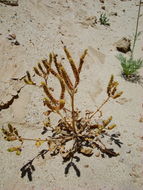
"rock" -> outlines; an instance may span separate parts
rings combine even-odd
[[[104,10],[105,10],[105,6],[100,7]]]
[[[130,40],[124,37],[122,39],[116,42],[116,46],[117,50],[123,53],[126,53],[131,50],[130,46],[131,48],[131,44]]]
[[[95,151],[95,156],[98,157],[100,156],[100,152],[98,150],[96,153]]]
[[[0,0],[0,3],[3,3],[7,5],[14,6],[18,6],[18,0]]]
[[[16,39],[16,35],[13,33],[14,34],[9,34],[8,39],[11,40]]]
[[[17,46],[21,44],[16,40],[15,39],[14,45],[18,45]]]
[[[9,34],[7,38],[9,39],[7,40],[11,40],[11,44],[14,45],[18,46],[19,45],[21,44],[17,41],[16,36],[16,34],[12,33],[14,34]]]
[[[104,0],[98,0],[102,3],[104,3]]]
[[[118,16],[117,12],[112,12],[108,15],[113,16]]]

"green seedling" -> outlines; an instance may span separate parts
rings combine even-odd
[[[116,56],[119,61],[120,61],[122,68],[123,69],[122,74],[124,77],[126,79],[130,81],[136,82],[136,81],[140,80],[139,74],[138,76],[137,74],[137,70],[138,70],[142,67],[143,63],[143,60],[141,59],[134,59],[134,51],[136,43],[137,40],[141,33],[142,32],[138,32],[138,28],[140,15],[141,4],[141,0],[139,2],[139,6],[137,18],[136,27],[134,36],[133,43],[131,50],[131,54],[129,58],[127,58],[123,55],[121,54],[117,56]]]
[[[141,68],[143,64],[143,60],[140,59],[136,60],[130,57],[131,58],[127,58],[121,54],[120,53],[117,57],[121,64],[123,71],[123,73],[122,74],[126,76],[128,78],[132,75],[136,73],[138,69],[139,69]]]
[[[99,20],[101,25],[109,26],[110,25],[109,20],[104,12],[104,15],[103,12],[100,16]]]

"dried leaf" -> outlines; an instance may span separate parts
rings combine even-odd
[[[32,81],[30,81],[26,79],[24,79],[24,82],[29,85],[34,85],[36,84]]]
[[[64,50],[67,57],[67,59],[68,59],[70,64],[75,77],[76,83],[77,85],[79,82],[79,73],[73,60],[69,52],[66,47],[67,46],[64,46]]]
[[[42,75],[36,67],[33,67],[33,68],[35,72],[38,76],[42,77]]]
[[[9,141],[13,141],[17,140],[17,137],[13,136],[9,136],[5,137],[5,140]]]
[[[63,80],[62,77],[51,68],[50,70],[51,74],[52,74],[60,81],[61,89],[60,99],[64,99],[65,91],[65,85]]]
[[[90,148],[88,148],[84,147],[83,149],[83,146],[80,150],[80,154],[81,153],[87,156],[91,156],[93,154],[93,150]]]
[[[46,116],[49,116],[52,111],[50,110],[47,111],[42,113]]]
[[[17,137],[18,136],[18,132],[16,128],[14,128],[14,133]]]
[[[30,71],[26,71],[27,76],[29,81],[32,81],[31,76],[29,72]]]
[[[53,96],[50,91],[48,87],[45,82],[41,82],[41,86],[42,86],[45,93],[52,102],[53,104],[57,104],[58,102]]]
[[[57,147],[56,143],[54,141],[50,140],[48,141],[49,151],[51,152],[55,151]]]
[[[123,91],[122,91],[118,93],[113,96],[113,99],[115,99],[119,97],[123,94]]]
[[[35,145],[36,147],[40,147],[45,141],[38,139],[37,138]]]
[[[19,146],[17,147],[12,147],[7,149],[8,152],[14,152],[15,150],[16,154],[16,155],[20,155],[21,153],[21,147]]]
[[[54,54],[53,55],[55,66],[60,76],[61,74],[61,70],[60,69],[61,65],[62,64],[57,61],[57,56],[58,55]]]
[[[73,85],[66,71],[63,66],[60,67],[61,73],[65,83],[70,90],[73,90]]]
[[[7,136],[11,135],[11,133],[9,133],[6,129],[2,128],[1,130],[3,134]]]
[[[16,153],[16,155],[20,155],[21,154],[21,150],[17,150]]]
[[[60,110],[61,108],[62,110],[65,105],[65,100],[64,99],[60,99],[59,101],[59,105],[58,109]]]
[[[12,152],[17,151],[17,147],[12,147],[7,149],[8,152]]]
[[[107,93],[109,97],[111,93],[112,84],[114,79],[114,77],[115,76],[111,75],[107,88]]]
[[[50,71],[50,65],[47,60],[47,59],[43,60],[42,61],[42,62],[47,72],[48,75]]]
[[[46,73],[43,69],[40,63],[38,63],[38,67],[40,70],[44,75],[45,77]]]
[[[11,124],[8,124],[8,126],[10,133],[13,133],[14,128],[13,128]]]
[[[31,85],[35,85],[36,83],[33,82],[30,74],[29,71],[26,72],[28,80],[24,78],[24,82],[27,84]]]
[[[113,81],[111,87],[114,88],[112,87],[117,87],[119,84],[117,81]]]
[[[114,87],[111,93],[113,96],[117,90],[117,89],[118,88]]]
[[[49,99],[48,98],[44,98],[44,102],[43,100],[44,104],[45,107],[45,105],[49,107],[48,108],[52,110],[54,112],[56,109],[56,107],[52,106],[52,105]]]
[[[111,121],[112,119],[112,116],[110,116],[107,120],[103,120],[103,124],[105,128]]]
[[[111,130],[116,127],[116,124],[114,124],[110,126],[109,125],[108,129]]]
[[[51,127],[51,124],[50,119],[49,117],[47,122],[43,122],[44,126],[47,127]]]
[[[80,73],[84,62],[84,59],[87,54],[87,49],[86,49],[83,54],[80,58],[79,66],[78,71],[78,73]]]
[[[49,63],[51,66],[52,60],[52,53],[50,53],[49,56]]]

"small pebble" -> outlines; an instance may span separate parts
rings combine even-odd
[[[97,157],[101,156],[100,155],[100,152],[96,152],[95,155]]]
[[[101,3],[104,3],[104,0],[100,0]]]
[[[16,39],[16,35],[13,33],[14,34],[9,34],[8,37],[9,41],[10,40]]]
[[[101,9],[105,10],[105,6],[102,6]]]
[[[16,40],[14,43],[14,45],[18,45],[17,46],[21,44]]]

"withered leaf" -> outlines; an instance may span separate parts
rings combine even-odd
[[[116,124],[112,124],[111,126],[108,126],[108,130],[111,130],[116,127]]]
[[[35,144],[37,147],[40,147],[45,141],[38,139],[37,140]]]
[[[87,156],[91,156],[93,153],[93,152],[92,148],[83,147],[80,149],[80,153],[81,153]]]
[[[16,152],[16,155],[20,155],[21,153],[21,147],[19,146],[15,147],[12,147],[7,149],[8,152]]]
[[[49,114],[53,112],[50,110],[47,111],[42,113],[46,116],[47,116],[51,115]]]
[[[13,129],[14,130],[11,124],[8,124],[8,126],[10,133],[13,133]]]
[[[56,150],[57,146],[55,142],[51,140],[48,141],[49,151],[51,152]]]
[[[108,148],[102,150],[102,152],[106,154],[110,157],[115,157],[119,155],[120,154],[113,151],[115,150],[111,149],[106,149]]]

